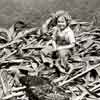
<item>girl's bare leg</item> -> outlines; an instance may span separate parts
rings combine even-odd
[[[69,50],[63,50],[59,51],[61,66],[62,66],[66,69],[67,66],[69,69],[68,73],[67,71],[68,74],[72,73],[72,72],[74,68],[72,64],[68,62],[68,54],[70,53]]]

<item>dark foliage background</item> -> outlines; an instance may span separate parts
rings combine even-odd
[[[33,22],[35,27],[37,24],[38,26],[42,24],[51,12],[55,12],[55,11],[63,9],[64,10],[68,10],[71,14],[73,18],[79,18],[85,21],[85,20],[88,21],[92,20],[92,16],[95,15],[97,16],[98,20],[98,26],[100,23],[100,0],[0,0],[0,26],[5,27],[10,27],[15,21],[19,20],[23,20],[27,22]]]

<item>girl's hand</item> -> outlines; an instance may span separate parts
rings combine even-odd
[[[53,51],[58,51],[57,48],[53,48]]]
[[[64,49],[61,47],[57,47],[56,50],[58,51]]]
[[[58,51],[62,49],[60,48],[59,46],[57,49]]]

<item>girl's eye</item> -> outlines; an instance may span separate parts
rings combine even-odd
[[[62,24],[64,22],[59,22],[57,23]]]
[[[61,21],[58,21],[59,24]]]
[[[60,22],[65,22],[63,21],[57,21]]]

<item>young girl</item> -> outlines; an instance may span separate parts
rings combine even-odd
[[[70,27],[69,26],[68,19],[67,21],[66,17],[62,16],[59,16],[57,20],[57,25],[58,26],[54,27],[54,32],[53,39],[52,44],[53,42],[53,47],[54,47],[57,52],[58,50],[58,53],[60,57],[60,59],[61,65],[65,67],[66,65],[67,59],[70,54],[70,49],[72,49],[75,45],[75,39],[74,34]],[[69,72],[70,74],[71,71],[71,67]],[[62,72],[64,72],[63,69]],[[59,69],[61,69],[60,67]]]

